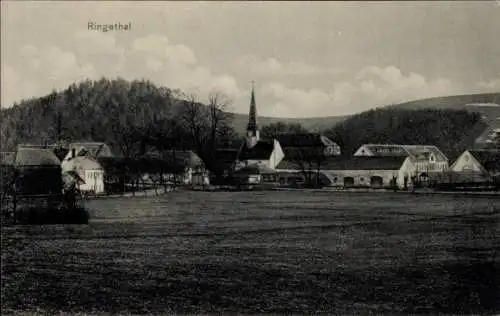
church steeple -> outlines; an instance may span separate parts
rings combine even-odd
[[[255,98],[254,86],[254,82],[252,80],[252,85],[250,105],[249,116],[249,120],[247,126],[247,145],[250,149],[252,147],[258,142],[259,138],[259,132],[257,124],[257,114]]]
[[[250,102],[249,119],[247,127],[247,131],[256,131],[257,129],[256,114],[257,116],[256,110],[256,106],[254,88],[254,83],[252,80],[251,100]]]

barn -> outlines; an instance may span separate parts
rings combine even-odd
[[[388,144],[363,144],[354,154],[355,157],[364,156],[369,157],[373,157],[377,156],[382,157],[409,157],[415,168],[414,176],[423,179],[438,175],[448,170],[449,164],[448,158],[446,156],[439,148],[433,145],[410,145]]]
[[[27,148],[20,147],[16,150],[14,164],[15,168],[18,173],[16,184],[16,190],[19,195],[57,195],[62,193],[62,178],[60,162],[56,155],[49,149]]]
[[[327,159],[319,164],[313,163],[314,165],[305,172],[319,173],[319,180],[323,185],[346,188],[392,188],[396,186],[401,189],[409,186],[411,181],[411,175],[415,170],[415,166],[409,157],[401,156],[395,156],[389,157],[379,156],[369,157],[331,157]],[[288,182],[289,179],[296,181],[296,177],[300,176],[304,177],[304,171],[296,162],[284,159],[278,166],[277,169],[280,175],[280,182]]]

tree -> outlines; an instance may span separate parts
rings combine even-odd
[[[277,138],[278,135],[286,133],[306,133],[309,131],[299,123],[289,123],[280,121],[266,125],[261,128],[261,137],[266,138],[272,139]]]
[[[326,156],[324,155],[323,148],[318,146],[319,147],[298,147],[285,149],[285,157],[297,166],[304,178],[307,186],[315,186],[317,187],[321,185],[320,180],[321,170],[322,166],[326,159]]]
[[[230,104],[229,99],[223,94],[216,92],[211,92],[208,97],[208,105],[204,105],[199,102],[197,96],[193,94],[188,95],[184,97],[183,106],[180,114],[180,118],[184,127],[188,133],[191,142],[198,156],[202,159],[209,170],[214,170],[216,162],[215,159],[215,151],[218,144],[221,139],[226,138],[232,133],[232,129],[230,125],[230,115],[226,112]]]

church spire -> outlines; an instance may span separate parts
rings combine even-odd
[[[251,131],[255,132],[257,129],[257,122],[256,117],[257,115],[256,110],[256,106],[254,88],[254,81],[252,81],[251,99],[250,106],[249,115],[249,119],[247,127],[247,131]]]
[[[254,83],[252,80],[252,84],[251,97],[249,115],[249,119],[247,127],[247,146],[250,148],[254,146],[259,140],[259,132],[257,124],[257,119],[256,106],[254,88]]]

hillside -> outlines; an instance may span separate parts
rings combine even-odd
[[[387,108],[414,109],[422,109],[426,108],[463,110],[480,113],[485,121],[491,126],[485,131],[485,135],[490,132],[493,128],[500,128],[500,107],[493,104],[500,104],[500,92],[498,93],[475,94],[467,95],[449,96],[443,97],[423,99],[387,106]],[[329,117],[305,118],[289,118],[259,117],[258,119],[261,126],[280,121],[292,123],[299,123],[311,131],[324,131],[341,122],[350,116],[331,116]],[[234,114],[234,122],[233,126],[238,133],[243,133],[248,119],[248,115],[242,114]],[[483,140],[484,136],[478,140]]]
[[[487,125],[478,113],[471,113],[465,110],[441,109],[410,109],[387,107],[368,111],[352,116],[324,133],[338,143],[342,150],[344,155],[349,156],[363,144],[374,143],[420,145],[427,144],[435,145],[439,148],[453,161],[460,153],[474,145],[475,139],[483,132]]]
[[[258,116],[258,123],[261,127],[269,124],[278,122],[295,123],[299,123],[307,129],[313,132],[318,132],[323,131],[330,128],[334,125],[341,122],[347,118],[343,116],[320,117],[316,118],[288,118],[270,117],[266,117]],[[233,127],[237,133],[244,134],[246,126],[248,122],[248,115],[235,113],[231,115],[233,115]]]
[[[469,112],[473,112],[480,113],[483,119],[489,126],[477,137],[476,142],[478,146],[482,146],[492,133],[494,129],[500,129],[500,93],[486,93],[482,94],[463,95],[443,97],[425,99],[407,102],[395,105],[392,107],[403,109],[433,108],[438,109],[446,109],[465,110]]]

